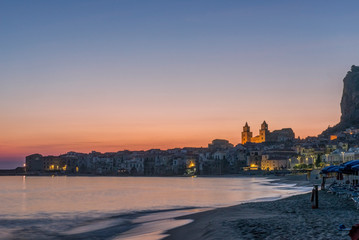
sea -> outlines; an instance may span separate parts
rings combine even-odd
[[[186,219],[177,220],[176,217],[187,215],[197,212],[248,202],[263,201],[269,201],[307,192],[312,189],[307,187],[297,187],[293,184],[282,184],[263,177],[124,177],[85,177],[63,176],[0,176],[0,239],[69,239],[107,239],[116,240],[123,239],[138,240],[151,240],[160,239],[166,236],[165,231],[191,222],[190,216]]]

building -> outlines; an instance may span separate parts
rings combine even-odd
[[[210,151],[225,150],[230,149],[234,147],[233,144],[229,143],[229,141],[228,140],[220,139],[217,139],[213,140],[211,144],[208,144],[208,148]]]
[[[251,142],[252,136],[252,132],[250,132],[250,128],[247,122],[246,123],[244,127],[243,126],[242,139],[242,144],[244,144],[248,142]]]
[[[266,139],[268,142],[268,139],[267,139],[269,136],[268,124],[264,121],[261,125],[261,127],[259,131],[259,135],[254,137],[252,137],[251,142],[255,143],[259,143],[266,142]]]
[[[290,141],[294,139],[295,137],[295,135],[292,129],[290,128],[284,128],[280,130],[275,130],[269,134],[268,133],[269,137],[268,141],[273,142],[281,142]]]
[[[346,162],[358,159],[359,157],[359,148],[350,148],[349,150],[344,153],[344,162]]]
[[[280,130],[275,130],[272,132],[269,131],[267,122],[265,121],[264,120],[259,131],[259,135],[253,137],[253,135],[247,122],[243,128],[242,137],[242,144],[245,144],[249,142],[255,143],[272,142],[284,142],[293,140],[295,138],[295,134],[291,128],[284,128]]]
[[[46,171],[55,171],[66,170],[65,164],[63,160],[59,157],[55,156],[46,156],[42,158],[43,162],[43,170]]]
[[[269,171],[280,170],[288,169],[289,162],[288,158],[287,158],[283,156],[278,156],[262,155],[261,168],[263,170]]]
[[[355,160],[359,158],[359,148],[351,148],[347,151],[346,151],[343,149],[337,149],[332,152],[329,154],[325,154],[324,159],[325,162],[331,164],[338,164],[336,165],[343,163],[353,160]]]
[[[250,151],[248,156],[247,157],[247,164],[250,168],[250,170],[257,170],[261,169],[261,165],[262,155],[261,151],[253,150],[254,151]]]
[[[334,165],[337,164],[337,165],[343,163],[344,161],[344,157],[345,151],[341,149],[337,149],[332,152],[333,153],[327,154],[325,154],[325,162],[331,164],[331,165],[334,164]]]
[[[268,125],[265,121],[261,124],[261,128],[259,131],[259,135],[254,137],[251,135],[253,135],[251,131],[250,133],[250,128],[247,122],[243,128],[242,137],[242,144],[244,144],[248,142],[257,143],[261,143],[266,141],[266,139],[268,136],[269,134]]]
[[[39,154],[31,154],[33,155],[26,156],[26,170],[27,172],[42,171],[44,170],[43,163],[43,156]]]

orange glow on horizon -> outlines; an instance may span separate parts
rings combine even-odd
[[[270,131],[288,127],[292,127],[296,137],[316,136],[326,129],[327,123],[323,124],[321,120],[314,121],[305,117],[294,121],[298,116],[284,118],[276,115],[266,118],[261,115],[255,119],[249,116],[243,119],[235,115],[231,116],[219,117],[210,116],[204,117],[189,114],[184,116],[180,113],[161,116],[158,120],[152,116],[143,121],[140,115],[136,117],[132,116],[136,121],[129,118],[105,117],[102,121],[98,116],[93,119],[89,116],[73,115],[67,118],[55,118],[43,115],[32,115],[24,119],[18,118],[12,122],[9,118],[0,119],[7,127],[3,129],[0,139],[0,157],[25,156],[35,153],[39,153],[43,155],[59,155],[71,151],[87,153],[92,151],[105,152],[115,152],[125,150],[135,151],[139,150],[160,149],[164,150],[173,148],[194,147],[206,147],[214,139],[226,139],[235,146],[241,142],[241,135],[243,124],[247,121],[255,135],[264,119],[269,125]],[[334,125],[336,121],[328,123]]]
[[[164,150],[173,148],[194,147],[206,147],[215,138],[226,139],[235,145],[239,144],[241,140],[241,124],[234,126],[227,125],[222,127],[222,131],[214,129],[209,126],[195,126],[192,128],[173,128],[169,126],[161,128],[140,128],[133,130],[128,130],[121,134],[121,131],[88,131],[74,130],[67,132],[53,132],[55,133],[44,132],[24,134],[21,139],[16,133],[9,137],[5,143],[0,146],[0,156],[25,156],[35,153],[39,153],[45,155],[57,155],[72,151],[88,153],[92,151],[107,152],[114,152],[124,150],[139,150],[160,149]],[[309,135],[314,136],[319,134],[322,129],[312,130],[313,131],[303,129],[299,132],[294,129],[296,137],[300,136],[302,138]],[[271,131],[279,128],[273,128],[269,125]],[[255,131],[255,125],[251,128]]]

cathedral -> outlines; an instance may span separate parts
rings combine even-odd
[[[269,135],[268,124],[264,121],[261,125],[261,127],[259,131],[259,135],[254,137],[252,136],[252,132],[250,132],[250,126],[249,128],[247,121],[243,128],[242,137],[242,144],[244,144],[248,142],[257,143],[261,143],[266,141]]]
[[[280,130],[275,130],[271,133],[268,129],[268,125],[265,120],[261,125],[261,127],[259,131],[259,135],[253,137],[252,133],[249,126],[247,122],[243,128],[242,137],[242,144],[244,144],[248,142],[254,143],[271,142],[283,142],[292,140],[295,138],[295,134],[291,128],[284,128]]]

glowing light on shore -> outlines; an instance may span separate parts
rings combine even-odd
[[[194,161],[190,161],[189,166],[188,164],[188,168],[192,168],[196,166],[195,165]]]

